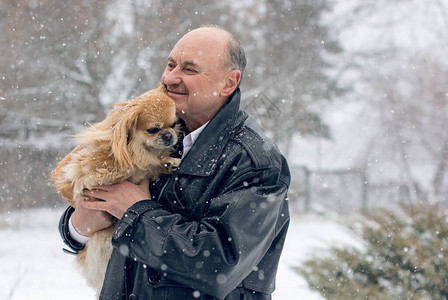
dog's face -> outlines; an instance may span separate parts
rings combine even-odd
[[[130,104],[137,117],[134,126],[129,127],[128,136],[128,144],[132,147],[136,147],[143,146],[146,150],[151,151],[156,149],[160,150],[172,147],[177,143],[178,138],[177,134],[180,128],[175,111],[175,105],[172,99],[165,94],[162,87],[144,94],[132,101]]]
[[[178,138],[177,134],[180,128],[175,112],[175,107],[170,105],[164,101],[155,101],[156,103],[152,102],[142,107],[142,110],[139,115],[135,129],[132,133],[131,131],[129,144],[133,143],[135,145],[141,145],[149,151],[156,149],[160,150],[174,146],[177,142]]]
[[[180,129],[180,125],[176,116],[176,109],[174,101],[168,97],[162,86],[154,90],[148,92],[130,101],[116,105],[115,109],[111,113],[111,128],[113,128],[112,152],[115,158],[119,161],[122,166],[139,164],[144,160],[151,159],[147,156],[153,156],[161,151],[167,150],[176,144],[178,140],[178,133]]]

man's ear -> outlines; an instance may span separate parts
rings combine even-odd
[[[225,97],[231,95],[238,85],[241,79],[241,71],[239,70],[231,70],[226,76],[223,81],[223,87],[221,91],[221,96]]]

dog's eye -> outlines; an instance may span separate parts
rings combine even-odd
[[[170,127],[170,128],[174,128],[178,123],[179,122],[177,122],[173,123]]]
[[[160,131],[160,128],[156,127],[152,128],[151,128],[147,130],[148,133],[153,134],[154,134]]]

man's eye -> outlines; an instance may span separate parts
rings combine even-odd
[[[198,72],[194,69],[190,68],[185,68],[185,71],[191,73],[196,73]]]
[[[147,130],[148,133],[153,134],[154,134],[160,131],[160,128],[156,127],[152,128],[151,128]]]

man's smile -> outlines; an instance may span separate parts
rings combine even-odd
[[[187,91],[172,89],[168,88],[167,91],[169,93],[177,95],[188,95],[188,92]]]

